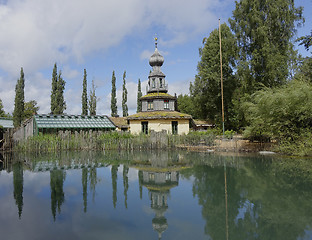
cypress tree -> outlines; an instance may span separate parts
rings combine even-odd
[[[55,114],[55,111],[57,107],[57,96],[56,98],[57,92],[57,83],[58,79],[57,72],[57,65],[55,62],[52,74],[52,82],[51,99],[51,106],[50,111],[51,109],[51,114]]]
[[[87,76],[86,69],[84,69],[83,85],[82,98],[82,115],[88,115],[88,105],[87,88]]]
[[[20,77],[20,79],[18,79],[15,89],[15,99],[13,117],[13,121],[14,127],[20,127],[23,119],[24,111],[24,92],[25,82],[23,68],[21,68]]]
[[[123,78],[123,88],[122,99],[122,103],[123,117],[127,117],[128,115],[127,99],[127,95],[128,93],[126,87],[126,79],[125,81],[126,75],[126,71],[124,71]]]
[[[97,99],[95,92],[96,88],[94,84],[94,82],[92,79],[92,89],[90,90],[89,99],[89,112],[91,116],[94,115],[96,115],[96,111]]]
[[[137,101],[137,112],[141,112],[142,110],[142,104],[140,100],[140,99],[142,96],[141,86],[141,82],[139,78],[138,81],[138,86]]]
[[[114,117],[118,115],[117,110],[117,106],[116,89],[116,80],[115,73],[113,70],[112,77],[112,84],[111,101],[111,116]]]
[[[54,114],[63,114],[63,113],[66,108],[66,103],[64,99],[64,96],[65,82],[61,75],[62,74],[60,70],[57,79],[57,83],[56,100],[57,106],[56,106]]]
[[[5,117],[6,116],[3,106],[2,100],[0,98],[0,117]]]

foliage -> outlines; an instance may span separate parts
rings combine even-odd
[[[294,77],[295,79],[302,80],[310,81],[312,84],[312,57],[307,57],[300,59],[301,60],[297,71]]]
[[[309,49],[312,45],[312,30],[310,35],[303,36],[297,39],[296,41],[301,43],[298,44],[300,45],[304,45],[304,46],[308,52],[309,50]]]
[[[51,113],[54,114],[63,114],[63,113],[66,108],[66,103],[64,99],[65,82],[61,75],[62,75],[61,70],[57,75],[57,67],[56,63],[55,63],[52,74],[52,81],[51,100]]]
[[[88,104],[87,87],[87,73],[85,68],[84,71],[83,83],[82,98],[82,115],[88,115]]]
[[[301,139],[301,136],[307,131],[312,128],[312,84],[305,81],[294,81],[296,80],[290,82],[290,83],[279,88],[275,88],[271,89],[267,88],[259,91],[252,95],[251,100],[243,104],[243,109],[244,107],[246,117],[250,125],[245,129],[245,136],[252,138],[275,138],[280,141],[287,141],[294,142]]]
[[[26,102],[24,106],[24,119],[28,119],[30,118],[38,112],[40,107],[35,105],[37,105],[37,102],[35,100],[31,100],[31,101]]]
[[[122,100],[122,105],[123,117],[127,117],[128,115],[127,97],[128,91],[127,93],[126,84],[126,71],[124,71],[123,78],[123,85]]]
[[[24,92],[25,82],[23,68],[21,68],[20,75],[20,77],[17,82],[15,89],[15,100],[14,104],[13,121],[14,127],[18,127],[22,125],[21,124],[24,118]]]
[[[221,105],[221,80],[219,32],[217,28],[210,33],[209,37],[204,39],[203,42],[204,46],[198,50],[201,58],[197,67],[198,73],[195,77],[194,83],[190,85],[190,92],[191,103],[185,104],[188,111],[193,108],[193,113],[195,118],[204,119],[208,119],[220,123],[222,114]],[[236,79],[233,72],[235,65],[235,61],[237,54],[236,42],[234,36],[231,32],[229,27],[225,24],[221,24],[221,31],[222,55],[222,62],[224,102],[225,120],[227,126],[231,126],[231,116],[230,116],[232,105],[232,97],[237,85]],[[186,97],[182,100],[190,100]],[[180,104],[182,98],[180,96]]]
[[[195,107],[194,109],[194,104],[193,99],[195,98],[191,98],[189,95],[185,94],[186,95],[180,94],[177,98],[177,102],[178,108],[176,109],[180,112],[192,115],[195,118],[197,118],[196,111]]]
[[[141,103],[140,99],[142,96],[141,86],[141,82],[139,78],[138,80],[138,86],[137,101],[137,113],[142,111],[142,101]]]
[[[238,42],[240,58],[238,64],[237,74],[242,85],[241,92],[250,94],[263,87],[271,87],[278,86],[286,82],[289,72],[289,64],[293,55],[293,45],[291,41],[296,31],[296,23],[300,24],[303,22],[302,11],[302,7],[295,8],[294,1],[284,0],[268,0],[264,1],[252,0],[242,0],[236,3],[236,7],[233,13],[233,18],[229,20],[232,29],[235,33]]]
[[[3,105],[1,98],[0,100],[0,117],[5,117],[6,116]]]
[[[116,88],[116,82],[115,71],[113,71],[112,76],[112,83],[111,100],[111,115],[112,117],[116,117],[118,114],[117,109],[117,105]]]
[[[99,100],[96,96],[95,92],[96,88],[94,84],[94,82],[92,79],[92,89],[90,90],[89,99],[89,112],[91,116],[94,115],[96,115],[96,111],[97,101]]]

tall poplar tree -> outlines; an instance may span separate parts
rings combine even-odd
[[[55,62],[52,74],[52,81],[51,100],[51,114],[63,114],[63,113],[66,108],[66,103],[64,99],[65,81],[61,76],[62,74],[60,70],[58,74],[57,71],[57,66]]]
[[[296,8],[293,0],[240,0],[236,5],[232,19],[229,19],[230,25],[236,36],[238,43],[240,60],[239,58],[237,72],[242,85],[242,92],[250,94],[257,90],[261,89],[263,86],[271,88],[285,83],[289,75],[289,70],[290,62],[294,53],[292,39],[296,32],[296,25],[303,23],[302,11],[302,7]]]
[[[14,127],[20,127],[24,117],[24,92],[25,82],[23,69],[22,67],[20,73],[20,77],[17,81],[17,83],[15,89],[15,99],[13,117],[13,121]]]
[[[55,114],[55,110],[57,107],[57,83],[58,79],[57,72],[57,65],[55,62],[52,74],[52,82],[51,99],[51,105],[50,109],[52,114]]]
[[[112,83],[111,100],[111,116],[114,117],[118,115],[117,109],[117,105],[116,90],[116,82],[115,71],[113,71],[112,76]]]
[[[142,104],[140,100],[140,99],[142,96],[141,86],[141,82],[139,78],[138,81],[138,86],[137,101],[137,112],[141,112],[142,110]]]
[[[0,98],[0,117],[5,117],[6,116],[3,106],[2,100]]]
[[[82,98],[82,115],[88,115],[88,104],[87,87],[87,76],[86,69],[84,69],[83,85]]]
[[[89,98],[89,112],[91,116],[94,115],[96,115],[96,110],[97,100],[98,100],[95,93],[96,88],[94,84],[94,82],[92,79],[92,87],[90,91]]]
[[[127,93],[126,84],[126,71],[124,71],[123,78],[123,86],[122,99],[122,103],[123,117],[127,117],[128,115],[127,97],[128,91]]]

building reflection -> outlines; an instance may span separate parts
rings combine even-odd
[[[151,155],[148,161],[142,162],[143,164],[138,164],[137,168],[139,168],[139,182],[140,186],[145,186],[148,190],[149,198],[151,202],[151,209],[154,211],[155,215],[152,220],[152,224],[153,228],[158,234],[158,238],[161,239],[162,235],[168,227],[167,218],[166,220],[165,214],[168,208],[168,199],[170,196],[170,190],[178,185],[179,179],[179,171],[178,171],[181,167],[181,163],[177,161],[168,160],[170,159],[167,154],[158,153]]]

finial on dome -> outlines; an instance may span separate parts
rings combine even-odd
[[[155,43],[155,48],[157,48],[157,43],[158,39],[155,33],[155,39],[154,37]]]

